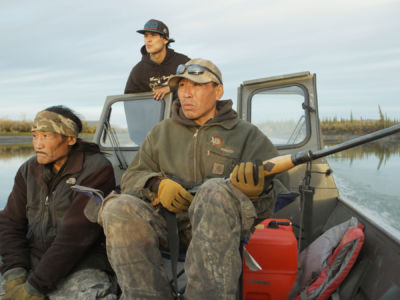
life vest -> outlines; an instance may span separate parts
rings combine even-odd
[[[350,271],[356,260],[364,242],[364,226],[358,222],[357,218],[353,217],[351,219],[328,230],[302,251],[299,257],[299,264],[303,269],[303,274],[300,286],[302,286],[300,294],[294,299],[299,300],[312,300],[316,299],[321,300],[328,299],[331,294],[338,288]]]

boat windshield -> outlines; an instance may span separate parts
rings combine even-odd
[[[105,129],[102,135],[101,144],[104,147],[115,147],[115,143],[117,143],[119,147],[139,147],[144,140],[147,134],[155,124],[161,121],[164,108],[164,101],[155,101],[152,99],[147,99],[143,100],[118,101],[112,104],[108,120],[106,120]]]
[[[269,137],[274,144],[280,146],[288,146],[300,144],[308,137],[308,115],[305,110],[307,99],[305,91],[299,86],[293,85],[293,86],[271,89],[266,89],[258,91],[251,97],[251,122],[257,126],[265,135]]]

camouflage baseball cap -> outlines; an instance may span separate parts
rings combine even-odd
[[[33,124],[31,131],[33,132],[36,131],[52,132],[60,134],[64,136],[71,136],[78,137],[79,132],[77,124],[72,120],[65,117],[60,114],[54,112],[43,110],[38,113],[35,118]]]
[[[178,84],[181,79],[185,78],[197,83],[203,83],[214,82],[217,84],[223,84],[222,75],[218,67],[213,63],[211,61],[200,58],[190,59],[186,64],[179,65],[176,72],[176,75],[174,75],[169,78],[168,85],[172,88],[177,88]]]
[[[171,38],[170,40],[169,35],[169,30],[167,26],[161,21],[155,19],[151,19],[145,23],[144,28],[140,30],[137,30],[137,32],[141,34],[145,34],[145,32],[152,32],[157,33],[163,36],[167,39],[168,39],[170,43],[174,42],[174,39]]]

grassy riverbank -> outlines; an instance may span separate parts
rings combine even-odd
[[[321,128],[323,135],[329,136],[340,135],[354,136],[363,135],[400,123],[400,120],[393,120],[384,115],[379,106],[378,108],[379,116],[379,120],[363,119],[354,119],[351,112],[349,119],[333,117],[335,118],[323,118],[321,121]],[[0,119],[0,136],[30,136],[31,132],[32,122],[27,120],[17,121],[4,119]],[[93,136],[97,126],[89,126],[87,122],[83,121],[83,127],[81,135],[84,136]]]
[[[350,118],[348,119],[333,117],[335,118],[325,118],[321,120],[321,130],[324,135],[363,135],[395,125],[400,123],[400,120],[390,119],[385,115],[384,115],[380,107],[378,105],[379,118],[378,120],[364,119],[361,118],[357,120],[353,118],[352,112],[350,115]]]
[[[23,120],[21,121],[2,119],[0,119],[0,135],[7,136],[24,136],[31,135],[32,121]],[[91,135],[95,134],[96,126],[89,126],[87,122],[83,121],[82,122],[83,127],[82,130],[81,135],[88,136],[86,135]]]
[[[332,119],[325,119],[321,121],[321,130],[324,135],[362,135],[376,131],[385,128],[395,125],[400,123],[398,121],[388,120],[343,120],[345,119],[338,120],[334,118]]]
[[[31,145],[32,141],[32,133],[31,135],[32,122],[24,120],[20,121],[8,120],[0,119],[0,145],[22,145],[27,144]],[[88,126],[87,122],[83,122],[83,128],[81,134],[78,136],[81,138],[88,141],[92,140],[94,134],[97,126]],[[11,149],[5,148],[6,149],[0,150],[0,152],[9,151]]]

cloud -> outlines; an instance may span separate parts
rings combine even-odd
[[[275,1],[268,0],[202,1],[190,3],[182,0],[168,2],[168,10],[164,1],[157,0],[152,2],[120,0],[110,1],[34,1],[22,0],[18,2],[7,0],[0,2],[0,83],[0,109],[12,115],[23,113],[30,115],[37,108],[47,104],[62,103],[86,112],[100,110],[106,95],[122,93],[127,76],[135,63],[140,60],[139,48],[143,43],[143,37],[135,32],[150,18],[157,18],[166,22],[176,43],[172,44],[173,49],[193,57],[203,57],[213,60],[222,69],[225,85],[225,97],[236,99],[236,88],[245,80],[310,70],[318,75],[318,91],[321,115],[356,110],[361,114],[376,110],[377,102],[396,108],[400,88],[397,83],[400,76],[399,60],[400,44],[397,34],[400,30],[400,21],[396,13],[400,10],[400,2],[393,0],[318,1],[314,0],[298,1],[293,0]],[[19,104],[18,111],[9,109],[9,101]],[[397,109],[391,109],[389,113],[397,113]]]

